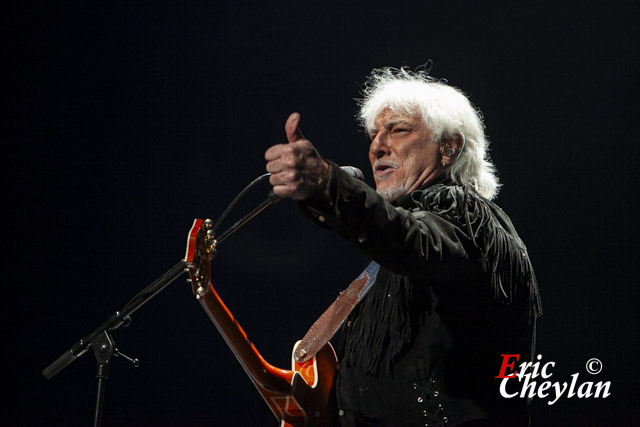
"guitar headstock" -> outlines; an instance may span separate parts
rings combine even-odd
[[[204,220],[200,219],[195,219],[188,236],[187,246],[185,255],[186,269],[189,273],[189,277],[188,281],[191,283],[194,294],[198,297],[204,295],[208,288],[211,276],[211,263],[216,253],[215,247],[217,242],[214,237],[213,222],[209,219]]]

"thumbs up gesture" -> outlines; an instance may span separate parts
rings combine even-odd
[[[273,187],[273,192],[280,197],[286,197],[298,200],[303,200],[318,194],[328,195],[328,188],[331,175],[330,167],[321,157],[309,140],[305,139],[299,129],[300,119],[300,114],[292,113],[286,122],[285,129],[288,143],[275,145],[269,148],[265,153],[265,158],[267,162],[266,170],[271,173],[270,182]]]

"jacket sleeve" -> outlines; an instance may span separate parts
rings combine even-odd
[[[478,250],[463,224],[452,220],[445,215],[439,213],[417,208],[409,210],[388,203],[370,187],[365,183],[350,176],[332,163],[332,175],[330,183],[329,198],[314,198],[301,203],[302,210],[318,224],[335,230],[345,238],[357,245],[362,252],[393,272],[413,277],[429,277],[433,279],[441,275],[464,275],[481,273],[480,256]]]

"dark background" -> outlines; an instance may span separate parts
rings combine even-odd
[[[300,111],[304,133],[328,159],[362,168],[371,183],[366,156],[367,140],[353,119],[361,84],[371,68],[391,65],[415,67],[433,59],[432,74],[462,88],[484,113],[494,159],[504,186],[497,201],[510,215],[529,249],[540,284],[544,307],[537,346],[545,361],[556,361],[552,381],[569,381],[572,373],[580,373],[580,381],[612,381],[608,399],[560,399],[553,407],[538,401],[537,425],[629,425],[637,420],[638,233],[635,226],[638,207],[637,174],[630,171],[638,163],[638,33],[630,2],[363,2],[356,6],[346,2],[42,2],[24,2],[4,7],[2,32],[3,116],[5,227],[4,339],[3,425],[91,425],[95,392],[95,359],[89,353],[49,381],[41,376],[42,369],[182,258],[188,230],[194,217],[217,218],[236,193],[264,171],[263,153],[271,144],[285,142],[283,126],[289,112]],[[126,354],[142,359],[141,368],[133,369],[120,358],[113,362],[105,402],[104,425],[272,425],[276,422],[181,278],[133,315],[132,326],[116,331],[117,346]],[[322,311],[358,273],[363,258],[347,241],[310,223],[290,200],[269,208],[225,243],[213,265],[213,283],[267,360],[287,369],[290,349]],[[265,198],[268,185],[256,187],[232,215],[229,224]],[[604,369],[597,377],[587,374],[584,365],[592,356],[601,359]]]

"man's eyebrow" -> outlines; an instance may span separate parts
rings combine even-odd
[[[390,128],[398,124],[409,125],[410,125],[411,127],[412,123],[404,119],[397,119],[393,120],[389,120],[389,121],[385,123],[385,127]]]
[[[383,123],[383,127],[388,129],[398,124],[406,125],[408,126],[412,126],[415,124],[405,119],[393,119]],[[370,133],[377,133],[378,129],[375,127],[368,129],[369,134]]]

